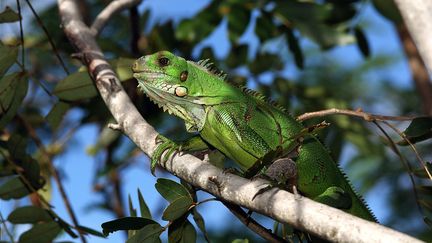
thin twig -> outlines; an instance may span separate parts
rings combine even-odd
[[[25,70],[25,52],[24,41],[24,37],[22,21],[21,7],[20,2],[19,0],[16,0],[18,11],[19,18],[20,32],[21,47],[22,53],[22,69]]]
[[[247,227],[262,237],[268,242],[278,243],[282,242],[286,242],[286,241],[277,235],[272,233],[272,232],[261,225],[247,214],[243,209],[237,205],[223,201],[222,202],[231,212],[235,216]]]
[[[32,12],[36,19],[39,25],[42,29],[47,37],[48,40],[56,56],[60,63],[60,64],[67,75],[69,75],[69,72],[59,53],[59,52],[52,38],[43,22],[40,18],[38,14],[36,12],[29,0],[26,0],[27,3]],[[16,0],[18,1],[20,0]]]
[[[0,210],[0,220],[3,225],[4,229],[4,230],[8,236],[11,242],[14,243],[15,243],[13,236],[8,229],[7,224],[6,226],[5,220]]]
[[[416,117],[400,116],[386,116],[367,113],[360,110],[352,110],[342,109],[332,108],[330,109],[305,113],[297,117],[297,120],[302,121],[317,117],[321,117],[329,115],[333,115],[337,114],[354,116],[363,118],[365,120],[370,122],[371,121],[383,121],[387,120],[402,121],[408,121],[413,119]]]
[[[396,145],[387,133],[378,123],[379,122],[374,121],[373,123],[375,124],[384,135],[389,142],[391,148],[398,156],[401,159],[402,163],[405,167],[408,172],[408,173],[412,186],[417,207],[418,207],[419,212],[423,215],[424,215],[423,211],[421,207],[418,202],[419,202],[418,193],[416,187],[416,185],[412,172],[413,171],[410,164],[407,160],[402,154]]]
[[[398,134],[400,137],[406,141],[414,152],[418,161],[421,163],[429,177],[432,181],[432,177],[431,173],[426,165],[425,161],[423,160],[419,154],[418,150],[416,148],[412,143],[406,136],[404,133],[392,125],[385,121],[382,122],[385,124]]]
[[[94,21],[90,29],[93,35],[95,36],[99,35],[102,30],[112,15],[120,11],[133,6],[140,4],[142,0],[116,0],[111,2],[110,3],[110,4],[101,11]]]
[[[65,190],[60,178],[58,172],[53,164],[53,162],[50,154],[46,151],[45,147],[42,142],[37,135],[35,130],[33,128],[29,123],[19,116],[17,116],[28,132],[30,137],[33,139],[37,146],[45,157],[48,163],[49,169],[52,175],[58,186],[60,194],[65,205],[68,213],[71,218],[75,228],[78,232],[81,242],[86,243],[86,239],[82,233],[79,229],[79,224],[76,216],[74,212]]]

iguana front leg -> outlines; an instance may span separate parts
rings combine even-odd
[[[162,135],[158,135],[156,138],[157,147],[151,157],[151,172],[154,176],[154,173],[156,166],[159,161],[162,163],[166,163],[167,160],[177,152],[188,152],[201,151],[209,148],[206,142],[199,136],[194,136],[184,141],[179,142],[175,142],[169,139]]]

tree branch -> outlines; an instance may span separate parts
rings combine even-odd
[[[133,6],[140,4],[142,0],[114,0],[103,10],[99,14],[96,18],[91,27],[91,31],[96,37],[100,33],[112,15],[120,11]]]
[[[357,218],[340,210],[315,202],[307,198],[299,198],[288,192],[275,188],[261,194],[252,200],[262,186],[267,186],[268,182],[258,179],[253,181],[234,175],[225,173],[216,167],[189,154],[175,156],[165,164],[161,165],[169,172],[181,178],[189,183],[231,203],[247,208],[270,217],[281,222],[287,223],[299,229],[307,231],[328,240],[340,242],[346,241],[367,242],[420,242],[414,238],[372,222]],[[124,132],[142,151],[151,156],[156,148],[155,139],[158,134],[141,116],[124,91],[116,75],[104,57],[94,38],[92,31],[83,23],[74,0],[57,0],[64,30],[70,41],[83,56],[83,62],[87,67],[103,100]]]
[[[419,50],[419,52],[427,66],[429,71],[429,76],[432,72],[432,45],[431,41],[432,37],[432,24],[431,17],[430,13],[432,12],[432,1],[416,0],[406,1],[408,0],[395,0],[396,5],[397,5],[410,32]]]

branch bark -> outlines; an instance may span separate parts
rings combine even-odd
[[[420,242],[414,238],[372,222],[360,219],[337,209],[315,202],[307,198],[296,196],[288,192],[275,188],[259,195],[253,200],[254,195],[258,193],[262,186],[267,186],[268,182],[259,179],[251,181],[241,177],[226,173],[212,165],[189,154],[175,156],[165,164],[161,165],[169,172],[181,178],[189,183],[231,203],[242,206],[316,235],[328,240],[338,242]],[[65,32],[70,41],[82,55],[84,64],[88,69],[102,98],[123,131],[138,147],[148,155],[152,155],[156,146],[154,141],[158,133],[141,116],[123,89],[115,73],[104,57],[94,38],[92,31],[83,22],[74,0],[58,0],[59,10]]]
[[[410,32],[429,71],[430,76],[432,72],[432,44],[430,40],[432,39],[432,23],[431,19],[432,7],[432,1],[416,0],[406,1],[408,0],[395,0],[396,5],[397,5]]]

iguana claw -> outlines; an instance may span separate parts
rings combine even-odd
[[[158,145],[153,154],[151,157],[151,172],[154,176],[155,167],[159,160],[162,163],[166,163],[167,160],[173,155],[181,150],[181,146],[169,139],[161,135],[158,135],[155,141]],[[163,157],[162,158],[163,153],[164,155]],[[164,153],[166,151],[165,155]]]

